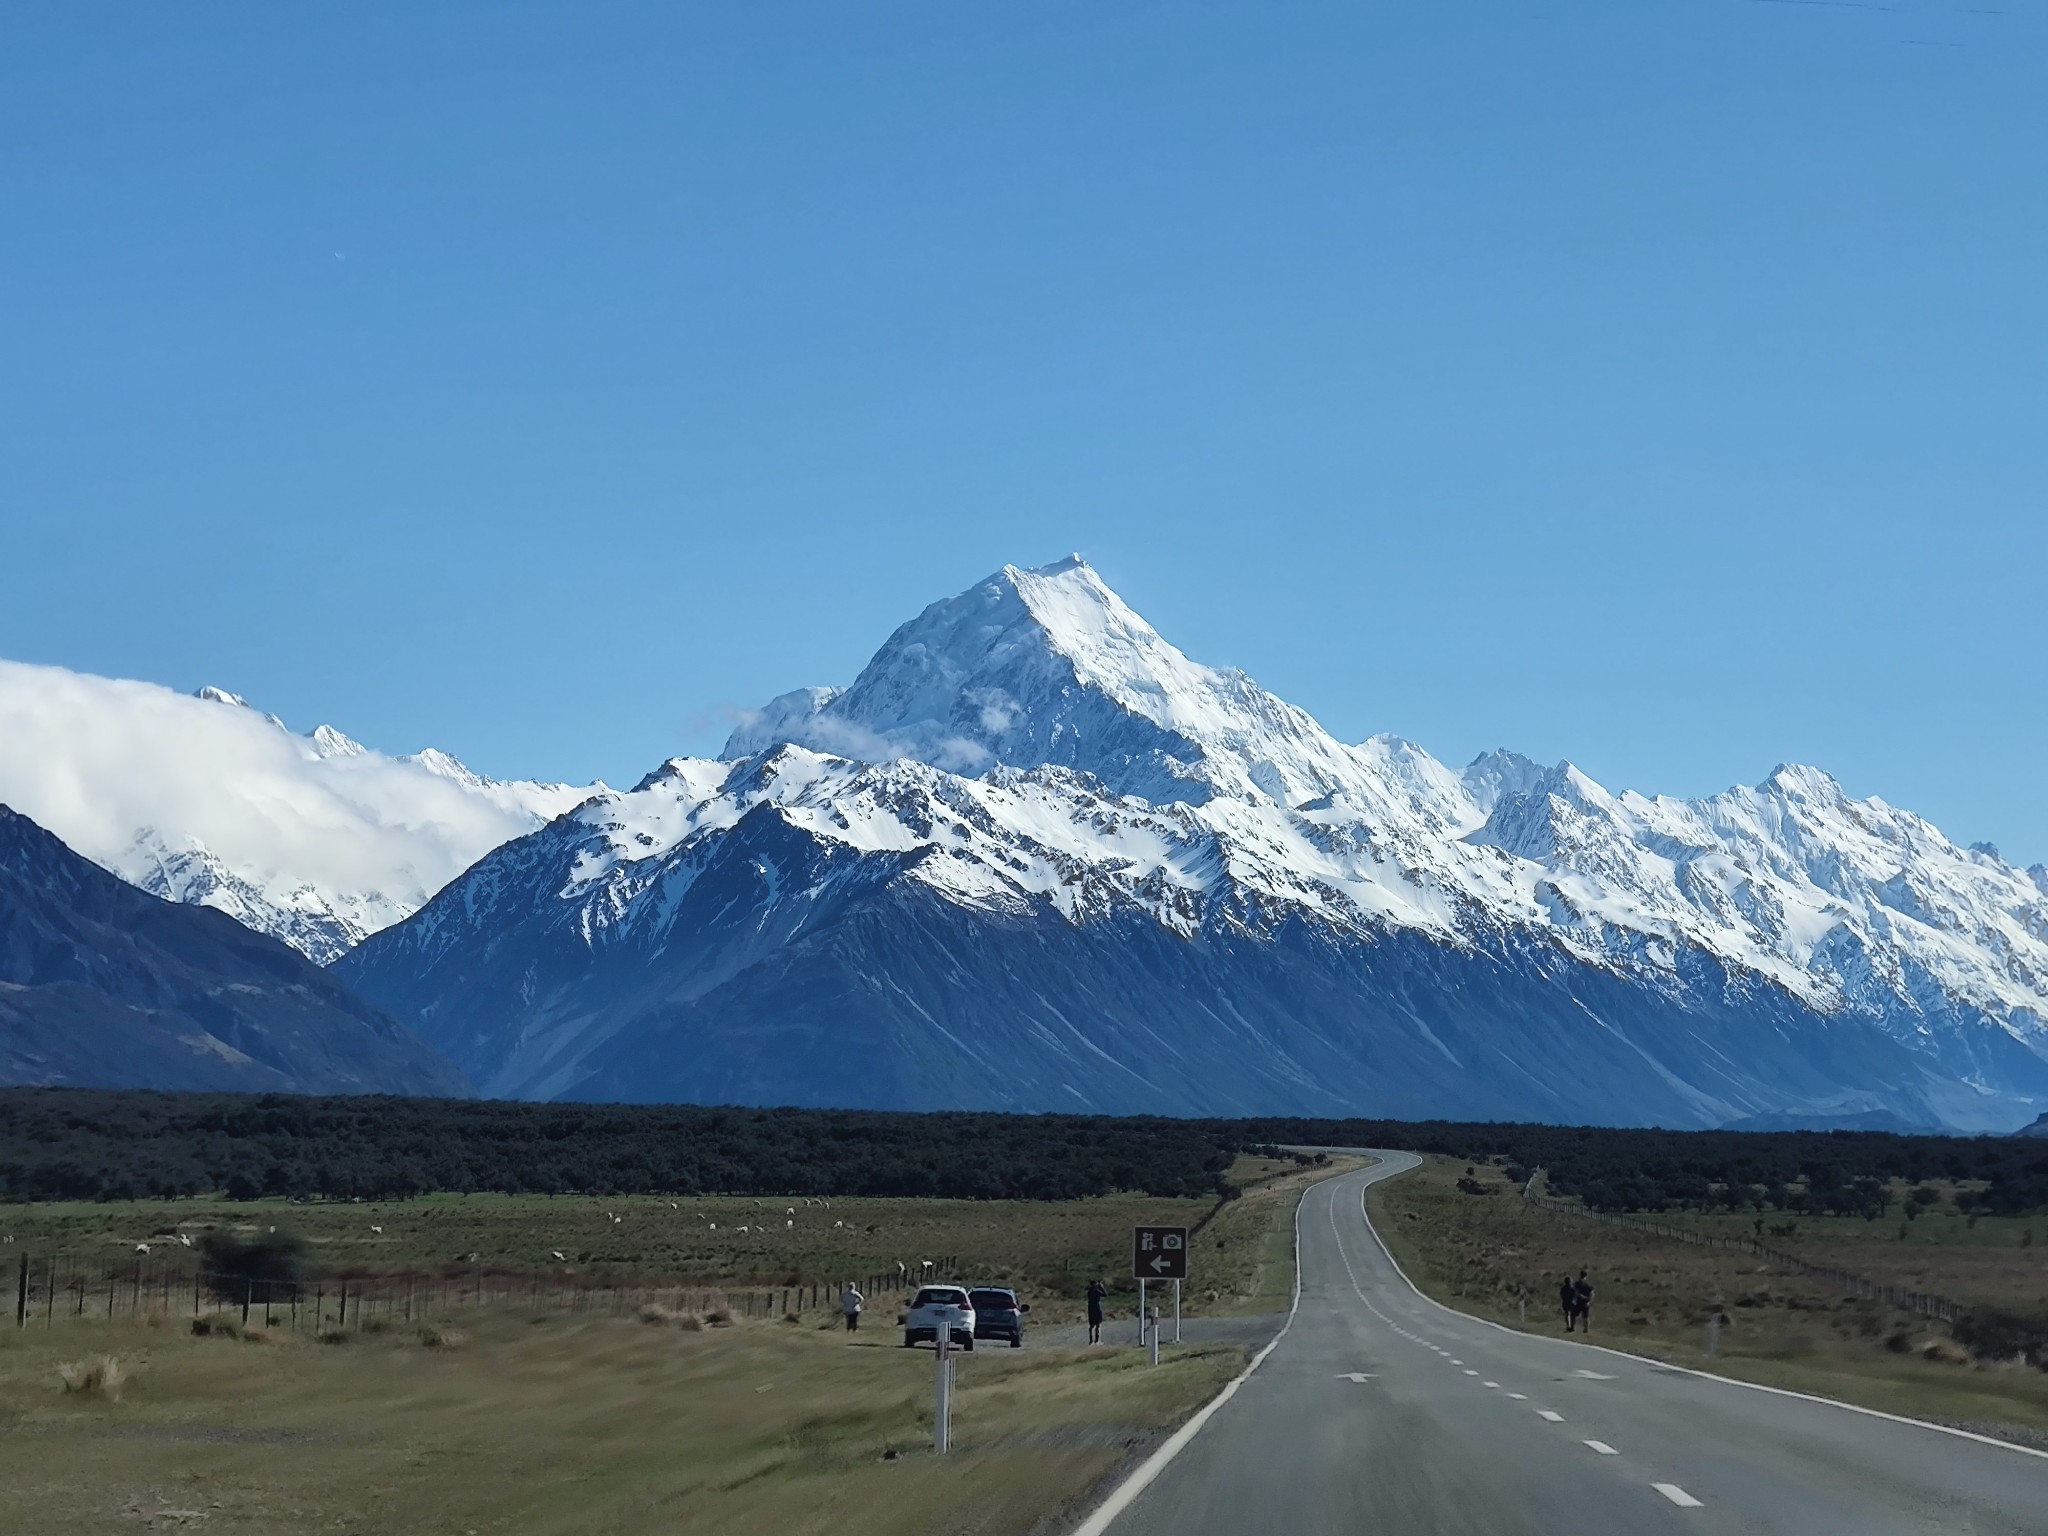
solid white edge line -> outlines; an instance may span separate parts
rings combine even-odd
[[[1070,1536],[1102,1536],[1112,1523],[1191,1441],[1212,1417],[1238,1390],[1285,1338],[1298,1311],[1301,1294],[1300,1235],[1302,1210],[1308,1193],[1329,1180],[1321,1180],[1305,1188],[1297,1203],[1294,1218],[1294,1290],[1288,1315],[1280,1331],[1252,1359],[1246,1367],[1123,1480],[1085,1520],[1073,1530]]]
[[[1745,1389],[1820,1404],[1871,1417],[1936,1432],[2048,1461],[2048,1451],[1945,1425],[1878,1410],[1840,1400],[1715,1374],[1603,1346],[1570,1342],[1519,1330],[1450,1307],[1423,1293],[1399,1263],[1371,1221],[1365,1206],[1365,1187],[1382,1180],[1368,1179],[1361,1185],[1361,1217],[1392,1268],[1420,1299],[1441,1311],[1467,1321],[1476,1322],[1516,1337],[1582,1349],[1591,1349],[1623,1359]],[[1385,1177],[1395,1177],[1422,1165],[1419,1157],[1411,1166],[1390,1171]]]

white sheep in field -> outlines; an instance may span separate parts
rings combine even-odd
[[[147,1255],[151,1252],[151,1248],[149,1244],[145,1242],[141,1242],[134,1245],[134,1252],[141,1255]]]
[[[373,1224],[368,1228],[372,1234],[379,1235],[383,1235],[384,1229],[382,1225]]]
[[[709,1230],[713,1231],[717,1231],[717,1223],[713,1221],[709,1223]]]
[[[786,1220],[785,1224],[786,1228],[793,1228],[794,1224],[793,1220]]]
[[[192,1240],[189,1234],[180,1233],[178,1239],[179,1243],[184,1247],[190,1249],[193,1245]]]
[[[737,1230],[741,1233],[749,1233],[751,1229],[749,1225],[741,1225]]]
[[[671,1209],[679,1209],[679,1202],[671,1200]]]
[[[794,1213],[794,1206],[786,1209],[785,1214],[787,1216],[793,1217]]]
[[[566,1262],[564,1253],[560,1250],[552,1250],[552,1257],[557,1261]]]

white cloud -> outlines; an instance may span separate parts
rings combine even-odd
[[[294,735],[255,709],[187,696],[162,686],[0,661],[0,800],[49,829],[80,853],[124,874],[139,875],[137,836],[152,828],[173,851],[200,843],[232,871],[277,894],[308,885],[329,898],[379,892],[409,911],[486,852],[574,804],[587,792],[557,786],[511,784],[470,786],[447,774],[372,751],[323,756],[313,739]]]

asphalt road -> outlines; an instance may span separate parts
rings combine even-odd
[[[1108,1526],[1109,1536],[1227,1536],[1379,1532],[1394,1536],[1632,1536],[1668,1532],[1782,1533],[1786,1536],[2041,1535],[2048,1532],[2048,1459],[1822,1403],[1743,1387],[1551,1338],[1498,1329],[1427,1302],[1401,1276],[1372,1233],[1362,1207],[1365,1186],[1416,1165],[1407,1153],[1381,1153],[1382,1164],[1311,1187],[1300,1210],[1301,1292],[1298,1311],[1264,1363]]]

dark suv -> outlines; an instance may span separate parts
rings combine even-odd
[[[1007,1339],[1014,1349],[1022,1346],[1028,1305],[1021,1305],[1013,1291],[999,1288],[974,1288],[969,1293],[974,1312],[974,1338]]]

